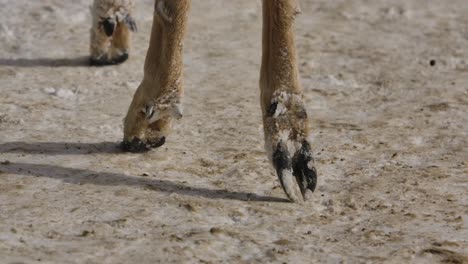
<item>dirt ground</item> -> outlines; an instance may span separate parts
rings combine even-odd
[[[261,1],[243,0],[229,1],[211,0],[193,1],[185,52],[185,115],[162,148],[143,154],[122,154],[116,147],[122,136],[122,121],[133,94],[141,79],[152,18],[152,0],[139,0],[136,15],[140,30],[133,38],[134,47],[129,61],[121,66],[99,68],[87,67],[91,0],[60,1],[0,0],[0,263],[375,263],[468,263],[468,5],[466,0],[438,1],[430,0],[302,0],[302,15],[297,18],[297,41],[302,82],[313,131],[312,140],[319,176],[317,189],[312,199],[303,205],[288,203],[264,151],[258,88],[260,57]]]

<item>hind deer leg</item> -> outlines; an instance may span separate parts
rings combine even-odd
[[[91,31],[90,54],[91,52],[90,64],[96,66],[110,65],[122,63],[128,59],[129,55],[131,31],[136,31],[136,25],[134,20],[131,15],[134,5],[134,0],[95,0],[92,9],[93,23]]]

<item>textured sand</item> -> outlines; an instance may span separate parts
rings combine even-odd
[[[318,188],[310,202],[298,205],[285,202],[282,190],[264,152],[258,89],[260,54],[261,6],[259,1],[245,0],[228,1],[212,0],[193,1],[185,52],[185,117],[175,125],[175,131],[162,148],[145,154],[123,154],[115,148],[122,135],[122,119],[141,78],[152,18],[152,0],[139,0],[136,16],[140,31],[133,38],[134,48],[127,63],[115,67],[91,68],[84,65],[88,51],[91,0],[60,1],[0,0],[0,263],[268,263],[468,263],[468,5],[466,0],[377,0],[302,0],[302,14],[297,21],[297,40],[302,81],[313,131],[313,148],[319,173]]]

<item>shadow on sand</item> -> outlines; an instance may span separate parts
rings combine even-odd
[[[186,186],[186,185],[165,180],[161,180],[148,178],[144,178],[117,173],[105,172],[98,172],[86,169],[67,168],[54,165],[22,163],[10,162],[5,162],[0,165],[0,173],[4,173],[40,177],[46,177],[54,179],[59,179],[65,182],[75,184],[88,184],[110,186],[124,185],[144,188],[167,193],[176,193],[182,195],[215,199],[262,202],[290,202],[286,199],[268,196],[260,196],[253,193],[228,191],[224,189],[212,189]],[[62,143],[54,142],[36,143],[11,142],[0,144],[0,153],[46,154],[49,155],[73,155],[97,153],[122,153],[115,142],[89,143]]]
[[[114,154],[123,153],[119,147],[119,143],[115,142],[84,143],[76,142],[71,143],[65,142],[39,142],[35,143],[15,142],[9,142],[0,144],[0,153],[15,153],[34,154],[57,155],[71,155],[94,154],[105,153]]]
[[[0,59],[0,66],[24,67],[26,68],[31,67],[89,67],[89,57],[85,56],[80,57],[72,58],[62,58],[56,59],[46,58],[24,59],[26,58],[10,59]]]

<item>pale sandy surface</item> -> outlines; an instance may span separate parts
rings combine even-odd
[[[88,52],[91,0],[0,0],[0,209],[0,263],[268,263],[468,263],[468,4],[466,0],[437,1],[421,0],[368,1],[364,0],[302,0],[303,15],[296,20],[302,81],[313,130],[313,146],[319,173],[319,186],[312,200],[303,205],[287,203],[264,153],[258,90],[261,18],[260,2],[251,0],[194,0],[185,51],[185,116],[162,148],[145,154],[122,154],[115,148],[122,135],[122,120],[134,91],[142,77],[142,67],[147,47],[152,16],[152,0],[139,0],[137,15],[140,30],[133,38],[134,48],[129,62],[117,67],[93,68],[84,66]]]

